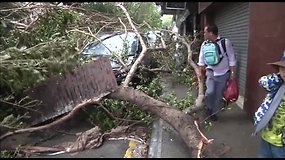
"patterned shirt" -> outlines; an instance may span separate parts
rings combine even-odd
[[[260,86],[264,88],[267,92],[267,93],[263,101],[260,106],[255,113],[254,118],[254,125],[257,126],[257,125],[260,121],[264,115],[267,111],[271,104],[273,99],[279,88],[282,85],[283,81],[279,74],[274,73],[264,76],[262,76],[258,81]]]
[[[265,128],[261,130],[261,137],[267,142],[276,146],[283,146],[282,141],[282,134],[285,127],[285,94],[282,99],[280,104],[276,110],[272,118]]]

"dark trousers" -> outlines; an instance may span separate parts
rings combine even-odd
[[[284,146],[276,146],[269,143],[263,139],[261,137],[261,140],[258,152],[258,158],[285,158],[285,150]]]

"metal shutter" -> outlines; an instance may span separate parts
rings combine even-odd
[[[236,53],[237,59],[237,72],[239,87],[240,95],[243,96],[245,95],[246,78],[247,58],[248,44],[249,10],[249,2],[242,2],[236,3],[238,2],[234,3],[230,3],[226,5],[217,11],[215,13],[214,18],[215,22],[218,27],[219,31],[219,34],[223,37],[229,38],[233,44],[234,45],[234,49]]]

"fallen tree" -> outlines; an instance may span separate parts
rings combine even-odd
[[[198,79],[199,86],[198,95],[195,105],[191,107],[192,111],[188,114],[180,110],[170,106],[163,102],[157,100],[149,96],[142,92],[136,90],[128,86],[128,85],[143,59],[147,54],[151,54],[152,50],[165,50],[167,47],[164,42],[163,38],[161,37],[162,48],[157,48],[155,49],[149,48],[145,45],[144,41],[133,23],[126,9],[121,5],[117,5],[122,9],[126,15],[132,28],[138,36],[140,41],[142,45],[142,51],[138,58],[130,69],[126,78],[122,86],[114,92],[106,96],[109,98],[127,101],[138,105],[141,109],[156,115],[170,124],[178,132],[185,143],[189,148],[189,152],[191,152],[193,157],[203,157],[202,152],[210,154],[211,153],[212,155],[207,155],[207,157],[217,157],[217,155],[213,155],[215,153],[208,150],[213,150],[212,148],[208,148],[204,145],[210,144],[212,140],[207,139],[199,129],[199,124],[191,114],[191,113],[202,109],[203,104],[202,102],[204,94],[203,93],[203,79]],[[78,110],[75,110],[64,117],[53,123],[35,128],[29,128],[13,131],[1,136],[0,141],[10,136],[26,132],[31,132],[48,128],[52,127],[63,122],[69,118],[72,114]],[[188,64],[193,68],[196,73],[198,72],[198,68],[192,59],[192,53],[189,42],[182,38],[183,43],[185,44],[188,50]],[[91,103],[98,103],[94,100],[88,100],[82,103],[78,106],[74,108],[78,109]]]
[[[163,119],[176,129],[179,133],[184,141],[187,145],[192,153],[193,157],[201,157],[201,151],[203,144],[207,144],[211,142],[199,131],[199,125],[195,122],[194,118],[180,110],[174,108],[169,106],[162,102],[156,100],[140,92],[131,89],[126,87],[130,81],[139,64],[140,64],[145,55],[146,54],[150,54],[150,48],[147,48],[142,38],[138,32],[125,8],[121,5],[117,5],[123,10],[129,21],[133,29],[139,38],[142,45],[142,51],[137,59],[131,68],[124,82],[122,87],[115,92],[109,95],[112,98],[129,101],[138,105],[143,109],[152,113],[158,116]],[[197,74],[198,68],[192,60],[192,53],[189,44],[183,38],[183,43],[187,46],[188,52],[188,64],[192,66]],[[196,106],[202,107],[203,87],[203,81],[199,79],[199,95],[196,102]],[[162,49],[166,49],[166,46],[163,45]],[[162,38],[162,44],[165,44]]]

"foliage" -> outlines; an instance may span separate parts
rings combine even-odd
[[[66,35],[66,30],[68,30],[71,24],[76,22],[78,15],[76,12],[70,11],[65,10],[56,8],[56,9],[47,10],[36,23],[29,32],[16,29],[9,29],[6,24],[9,22],[2,21],[2,25],[0,27],[1,41],[3,45],[2,45],[0,49],[3,50],[9,47],[24,48],[29,48],[43,42],[46,42],[52,40],[57,37],[60,37]]]
[[[23,124],[22,122],[17,123],[20,119],[21,117],[19,115],[16,117],[15,118],[13,114],[11,114],[7,116],[2,120],[1,125],[8,126],[13,126],[17,128],[21,128]],[[16,123],[16,127],[15,125]]]
[[[193,97],[190,90],[185,94],[187,95],[183,98],[178,98],[172,93],[167,95],[163,97],[161,97],[162,101],[166,102],[169,105],[177,108],[181,110],[183,110],[187,108],[188,108],[194,104],[193,101],[194,103]]]
[[[36,47],[25,49],[20,49],[13,47],[11,47],[1,52],[2,62],[0,66],[1,70],[0,76],[1,88],[5,88],[5,90],[12,93],[16,93],[25,90],[38,84],[44,81],[48,78],[58,74],[63,74],[68,71],[75,67],[76,65],[81,63],[80,59],[78,54],[75,54],[76,51],[75,48],[76,43],[72,40],[64,40],[61,38],[57,38],[49,42],[49,44],[42,47]]]
[[[160,83],[160,79],[158,78],[156,78],[152,80],[150,84],[149,82],[149,85],[145,86],[147,85],[141,85],[137,86],[137,89],[145,93],[154,98],[159,98],[162,93],[162,88]]]
[[[162,21],[160,20],[160,16],[161,17],[157,7],[154,2],[134,2],[130,3],[126,3],[126,8],[129,12],[130,15],[136,23],[140,24],[141,23],[144,21],[154,28],[159,29],[162,27]]]
[[[123,4],[127,10],[133,21],[137,24],[142,24],[145,22],[147,23],[155,29],[160,29],[162,26],[162,22],[160,19],[160,14],[158,8],[155,4],[154,2],[125,2],[121,4]],[[107,13],[110,15],[116,16],[120,15],[124,17],[126,17],[125,16],[121,9],[116,6],[116,2],[95,2],[93,3],[88,3],[83,6],[87,8],[96,11]],[[149,28],[147,26],[143,26],[140,30],[145,30]]]
[[[113,128],[119,124],[125,123],[127,125],[128,123],[123,119],[134,121],[141,121],[147,126],[149,126],[152,121],[152,118],[150,114],[144,111],[143,111],[137,106],[128,102],[119,100],[109,99],[105,98],[101,104],[105,108],[115,117],[121,119],[115,119],[108,114],[102,107],[98,106],[90,107],[86,108],[85,112],[89,113],[89,121],[97,125],[104,131],[109,130]],[[159,78],[155,78],[151,80],[149,84],[144,83],[140,85],[136,86],[138,90],[142,91],[150,96],[155,98],[160,96],[161,94],[162,88],[159,82]]]
[[[162,21],[162,27],[164,28],[168,27],[166,28],[171,27],[172,23],[172,21],[173,15],[164,15],[161,17]]]
[[[101,32],[106,31],[122,30],[124,27],[117,18],[121,18],[124,24],[130,29],[126,17],[120,9],[112,2],[105,2],[101,3],[95,2],[90,2],[79,5],[85,9],[65,9],[58,7],[45,8],[38,9],[42,11],[38,18],[32,26],[26,29],[18,29],[11,21],[18,21],[23,23],[23,16],[29,15],[29,10],[24,14],[17,10],[17,18],[9,16],[14,14],[5,13],[6,18],[1,19],[0,30],[0,58],[1,62],[0,67],[0,106],[0,127],[6,126],[10,129],[22,128],[26,126],[20,120],[25,117],[26,113],[31,107],[36,105],[23,97],[23,93],[32,87],[44,82],[51,77],[63,74],[77,66],[88,62],[88,59],[82,59],[79,54],[81,49],[88,43],[95,40],[97,35]],[[120,119],[113,118],[101,107],[87,107],[87,112],[91,121],[102,128],[102,130],[108,130],[120,124],[127,123],[122,119],[127,119],[129,124],[134,122],[134,120],[143,122],[149,126],[152,121],[152,115],[146,112],[141,110],[136,106],[127,102],[120,101],[109,99],[104,99],[102,105],[115,117]],[[163,26],[160,18],[160,14],[156,6],[153,2],[132,2],[130,3],[123,3],[139,30],[142,31],[149,29],[145,22],[155,29],[159,29]],[[136,80],[138,83],[133,84],[137,89],[155,98],[160,97],[162,90],[159,81],[159,79],[147,72],[141,70]],[[173,61],[172,49],[167,53],[169,60],[163,56],[162,57],[165,61],[159,61],[161,57],[157,55],[158,61],[160,66],[168,67],[165,62],[169,62],[171,68],[175,68]],[[14,157],[18,152],[1,151],[1,157]],[[185,102],[179,101],[172,102],[175,106],[180,107],[190,100],[185,100]],[[173,43],[168,42],[170,48],[174,46]],[[20,111],[24,108],[24,112]]]
[[[26,30],[11,27],[9,21],[5,19],[1,21],[0,28],[0,40],[2,45],[0,47],[0,54],[1,62],[0,67],[1,71],[0,76],[0,100],[17,104],[12,106],[7,103],[1,103],[0,114],[0,120],[7,121],[1,125],[12,125],[15,127],[23,127],[20,120],[22,117],[23,112],[19,112],[19,106],[30,107],[21,103],[22,95],[26,90],[45,81],[52,76],[61,75],[77,66],[88,62],[88,59],[82,59],[79,54],[81,49],[88,43],[95,40],[98,32],[120,30],[125,28],[118,20],[120,17],[129,30],[130,28],[123,12],[117,7],[115,2],[105,2],[101,3],[95,2],[81,4],[84,9],[78,10],[56,8],[46,8],[32,27]],[[87,112],[90,116],[90,120],[100,126],[103,130],[107,130],[119,124],[126,123],[122,119],[144,121],[148,126],[152,120],[151,115],[141,110],[136,106],[127,102],[105,99],[102,104],[114,117],[121,118],[116,120],[101,107],[88,107]],[[159,29],[163,26],[160,18],[160,14],[154,2],[128,2],[123,3],[139,30],[142,31],[149,30],[147,25],[142,24],[145,22],[155,29]],[[187,53],[182,48],[176,49],[176,42],[182,44],[169,38],[166,42],[168,46],[168,50],[163,52],[159,51],[152,53],[155,64],[164,69],[175,70],[180,69],[175,62],[175,57],[174,53],[180,52],[184,58],[181,59],[183,65],[186,59]],[[135,78],[135,82],[131,85],[154,98],[159,98],[162,92],[159,80],[153,75],[141,69],[139,73]],[[178,100],[172,97],[171,104],[182,109],[186,104],[190,104],[190,98],[183,100]],[[191,82],[190,74],[184,75],[177,75],[187,83]],[[8,121],[4,117],[8,117]]]
[[[12,151],[4,150],[0,152],[0,158],[16,158],[19,152],[19,150],[17,149],[14,151]]]
[[[152,55],[157,61],[158,65],[162,68],[166,70],[176,70],[175,57],[174,55],[175,51],[175,44],[173,43],[171,44],[169,44],[169,49],[165,52],[166,51],[161,51],[153,52]]]
[[[78,38],[73,36],[67,37],[65,30],[68,29],[68,24],[74,21],[76,17],[74,13],[59,9],[53,9],[47,11],[37,22],[30,32],[23,32],[20,30],[11,30],[3,35],[1,37],[1,41],[6,43],[2,46],[0,54],[1,60],[0,86],[1,90],[4,90],[9,93],[17,93],[27,89],[36,85],[50,77],[57,74],[62,74],[72,68],[76,65],[81,63],[81,60],[76,52],[76,45]]]
[[[75,24],[79,17],[78,13],[72,11],[59,9],[53,9],[51,10],[47,10],[45,14],[42,18],[37,21],[38,24],[33,29],[33,33],[34,39],[38,40],[38,42],[43,42],[48,41],[52,39],[56,36],[59,37],[64,36],[68,36],[66,35],[66,31],[70,29],[70,25],[74,22]]]
[[[194,72],[193,70],[189,70],[185,72],[175,72],[174,75],[176,78],[175,78],[173,83],[179,84],[183,84],[189,87],[190,88],[194,87],[192,86],[196,86],[198,85],[197,83],[197,79],[195,75],[194,77]]]
[[[43,82],[47,79],[53,76],[62,74],[73,69],[74,67],[89,61],[81,59],[79,54],[77,54],[78,50],[78,42],[87,36],[81,34],[71,33],[67,34],[65,31],[69,28],[70,23],[74,23],[77,18],[75,13],[60,9],[57,8],[49,10],[43,14],[39,20],[35,24],[33,28],[28,32],[18,29],[12,29],[8,30],[3,24],[0,28],[1,33],[5,32],[1,36],[1,42],[5,42],[0,47],[1,48],[0,53],[1,62],[0,66],[1,72],[0,71],[1,111],[1,115],[0,120],[11,114],[15,117],[18,117],[23,112],[19,112],[20,106],[23,108],[28,108],[32,106],[26,106],[22,104],[17,104],[19,101],[23,102],[22,98],[24,92],[30,88]],[[18,127],[16,123],[14,127]]]
[[[204,40],[203,33],[202,31],[198,33],[195,33],[195,36],[196,38],[192,44],[191,47],[192,52],[194,52],[199,53],[200,51],[200,47]]]
[[[87,3],[82,5],[83,8],[89,9],[94,11],[101,12],[107,14],[114,15],[119,14],[123,14],[123,12],[117,7],[115,2],[95,2],[91,3]]]
[[[177,40],[173,40],[173,39],[170,35],[166,34],[165,33],[164,37],[166,40],[166,45],[168,46],[166,51],[161,51],[153,52],[152,55],[153,59],[155,59],[158,64],[159,67],[164,70],[168,70],[173,72],[173,76],[175,77],[173,83],[179,84],[183,84],[189,87],[197,86],[197,78],[196,78],[194,70],[191,69],[186,71],[187,72],[182,72],[182,69],[185,68],[186,63],[188,55],[187,49],[185,45],[179,39]]]

